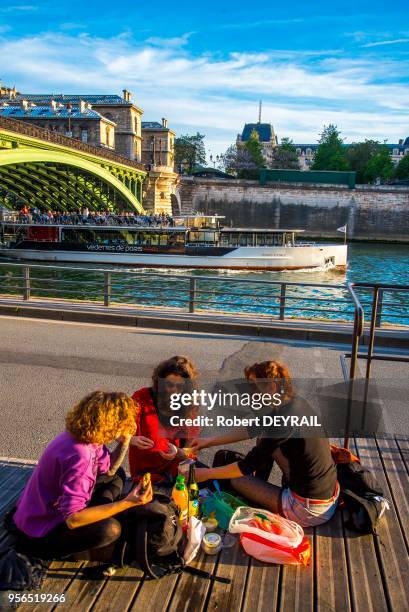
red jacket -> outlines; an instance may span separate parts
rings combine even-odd
[[[199,432],[199,427],[182,428],[180,427],[166,427],[160,422],[157,410],[154,403],[150,388],[144,387],[135,392],[132,397],[136,404],[139,408],[136,421],[137,426],[136,435],[140,436],[144,436],[154,441],[155,445],[149,449],[139,449],[135,446],[131,445],[129,448],[129,460],[130,470],[132,478],[136,478],[145,472],[149,472],[153,474],[161,474],[168,473],[175,476],[180,459],[176,458],[171,461],[163,458],[159,453],[160,450],[167,450],[169,442],[180,448],[180,438],[190,439],[198,436]]]

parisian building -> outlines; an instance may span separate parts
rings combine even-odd
[[[168,127],[166,118],[160,122],[142,122],[143,110],[133,102],[131,92],[124,88],[121,96],[113,94],[26,94],[0,84],[0,115],[31,123],[52,131],[75,138],[92,145],[110,148],[118,154],[146,165],[148,172],[144,193],[144,207],[150,212],[171,212],[171,197],[175,192],[178,182],[178,176],[173,167],[175,132]]]
[[[245,123],[242,133],[237,135],[236,143],[239,145],[249,140],[251,135],[255,131],[258,135],[260,144],[261,144],[263,155],[267,168],[271,161],[274,148],[279,144],[273,125],[259,122],[260,123]],[[313,163],[318,144],[294,144],[297,153],[300,169],[304,171],[308,171]],[[409,153],[409,136],[405,139],[401,139],[398,144],[386,144],[390,152],[393,163],[397,165],[404,155]]]
[[[18,106],[11,105],[6,102],[0,102],[0,116],[13,119],[34,125],[65,136],[74,138],[91,145],[115,150],[115,132],[116,124],[93,109],[88,102],[82,101],[77,105],[69,103],[63,104],[52,99],[49,103],[41,106],[22,98]]]

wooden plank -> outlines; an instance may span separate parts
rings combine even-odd
[[[374,539],[373,535],[360,535],[344,526],[344,532],[347,562],[350,585],[350,592],[352,607],[355,611],[365,610],[368,612],[387,612],[387,603],[383,586],[381,568],[379,567]],[[358,456],[360,454],[355,445],[355,441],[351,439],[351,451]],[[343,522],[346,518],[345,513],[341,513]]]
[[[87,612],[91,608],[108,579],[104,577],[100,579],[92,579],[88,576],[84,576],[81,568],[79,571],[75,574],[74,579],[70,580],[68,587],[65,591],[65,603],[57,604],[56,609],[62,609],[65,605],[65,609],[74,610],[78,610],[82,612]],[[42,591],[47,593],[46,588],[56,588],[47,579],[47,585],[43,586]],[[90,562],[86,565],[91,567],[99,564],[95,562]],[[55,592],[54,590],[50,592]]]
[[[242,608],[242,612],[253,612],[256,610],[276,610],[278,602],[279,595],[280,575],[282,571],[281,566],[277,565],[269,565],[252,558],[250,562],[247,579],[247,583]]]
[[[205,609],[206,599],[212,585],[212,581],[203,577],[191,575],[185,572],[181,574],[175,590],[169,607],[167,612],[178,612],[194,610],[196,612],[201,612]],[[206,555],[202,550],[196,559],[189,565],[212,574],[216,571],[216,565],[217,555]],[[225,588],[230,588],[227,584]]]
[[[143,572],[139,569],[131,567],[127,567],[119,570],[108,580],[99,595],[92,609],[93,612],[110,612],[113,610],[123,611],[121,610],[128,610],[143,582]]]
[[[351,610],[349,594],[348,572],[343,534],[342,521],[342,517],[340,512],[336,512],[333,518],[328,522],[318,526],[315,530],[315,558],[317,611],[338,610],[345,612]]]
[[[390,609],[399,611],[406,609],[409,596],[409,583],[407,579],[409,572],[409,561],[406,547],[399,523],[397,512],[392,502],[390,510],[386,512],[378,527],[378,535],[374,540],[384,583],[385,595]],[[391,500],[392,496],[390,488],[384,472],[382,464],[375,441],[368,439],[356,439],[356,444],[362,464],[369,469],[378,479],[384,490],[385,496]]]
[[[141,587],[137,594],[137,596],[129,610],[152,612],[163,612],[167,607],[172,597],[173,591],[176,586],[179,576],[180,575],[174,574],[163,577],[160,580],[144,579]]]
[[[406,468],[406,470],[409,474],[409,438],[406,437],[396,436],[395,439],[402,456],[403,462]]]
[[[311,559],[308,567],[300,566],[283,566],[282,571],[281,589],[278,609],[282,612],[292,611],[307,612],[314,609],[314,574],[315,552],[313,533],[312,528],[304,529],[305,536],[309,538],[311,546]]]
[[[409,477],[404,464],[398,447],[395,440],[391,438],[379,438],[376,440],[378,449],[391,492],[395,508],[397,511],[402,528],[402,532],[408,548],[409,520]]]
[[[231,584],[227,585],[219,582],[214,582],[210,595],[207,610],[217,610],[217,612],[230,612],[240,610],[244,596],[247,575],[250,558],[243,550],[237,537],[235,545],[228,549],[222,550],[217,567],[217,575],[231,579]]]

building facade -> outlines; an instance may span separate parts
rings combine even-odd
[[[50,131],[59,133],[65,136],[77,139],[83,142],[94,146],[108,148],[115,151],[115,132],[116,124],[93,109],[89,103],[81,101],[79,105],[65,104],[51,100],[48,105],[37,105],[22,98],[19,105],[10,105],[6,102],[0,102],[0,116],[13,119],[32,124]]]
[[[132,102],[129,90],[123,90],[123,96],[113,95],[86,94],[82,95],[61,94],[57,95],[51,94],[23,94],[15,91],[7,94],[0,95],[0,102],[5,102],[11,106],[18,106],[24,102],[38,106],[48,106],[52,103],[79,107],[83,103],[88,103],[92,109],[102,116],[115,127],[115,151],[119,154],[136,161],[141,162],[142,139],[141,130],[141,122],[143,111]]]
[[[258,134],[259,140],[266,166],[269,167],[272,159],[274,148],[278,146],[278,139],[273,127],[271,124],[258,122],[260,123],[251,123],[245,124],[242,133],[237,135],[236,144],[239,145],[249,140],[253,130]],[[306,171],[310,169],[313,164],[318,144],[294,144],[297,153],[300,170]],[[387,144],[394,165],[397,165],[404,155],[409,154],[409,136],[405,140],[401,139],[398,144]]]
[[[253,132],[257,133],[262,150],[263,157],[267,166],[271,163],[274,149],[278,144],[278,140],[272,124],[257,122],[259,123],[249,123],[245,124],[242,133],[237,135],[236,143],[238,147],[249,140]]]
[[[144,202],[147,210],[155,210],[155,212],[161,212],[172,213],[172,196],[175,192],[178,184],[178,174],[174,172],[174,148],[175,132],[168,127],[168,123],[166,119],[162,117],[162,122],[142,122],[142,161],[149,170],[148,180],[148,184],[146,192],[146,197]]]
[[[142,122],[143,111],[132,100],[132,94],[124,88],[122,97],[117,95],[83,94],[23,94],[12,88],[0,86],[0,114],[31,123],[52,131],[56,131],[96,146],[107,147],[114,150],[118,154],[147,165],[148,173],[144,190],[144,206],[150,213],[163,212],[171,212],[171,197],[175,192],[179,176],[174,171],[174,146],[175,132],[169,128],[166,119],[162,119],[162,123],[154,122]]]

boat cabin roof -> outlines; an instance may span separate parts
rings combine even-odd
[[[226,232],[232,233],[236,232],[241,233],[301,233],[305,231],[304,229],[281,229],[259,228],[238,228],[236,227],[232,228],[224,227],[222,231],[228,233]]]

